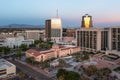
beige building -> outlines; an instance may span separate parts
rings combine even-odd
[[[53,58],[56,58],[69,55],[70,54],[72,54],[80,51],[80,48],[75,46],[65,46],[53,45],[51,49],[50,50],[42,51],[38,51],[34,49],[30,49],[26,51],[26,57],[34,57],[36,61],[40,61],[38,62],[43,61]]]
[[[84,50],[92,50],[97,51],[101,50],[101,42],[102,44],[101,40],[102,36],[101,38],[102,33],[101,35],[102,31],[104,31],[104,29],[100,28],[88,28],[90,29],[84,28],[79,28],[81,29],[77,30],[77,45],[80,46],[81,49]]]
[[[72,43],[75,39],[74,37],[63,37],[63,41],[66,42]]]
[[[77,46],[81,46],[79,47],[83,50],[102,51],[110,50],[111,51],[120,51],[120,27],[111,27],[107,28],[87,28],[89,29],[85,28],[81,28],[76,31],[77,41]]]
[[[1,80],[1,79],[6,80],[6,78],[10,78],[16,75],[16,66],[9,62],[4,59],[0,59],[0,79]]]
[[[109,49],[111,50],[120,51],[120,27],[110,27],[109,30]]]
[[[30,28],[32,29],[25,29],[21,31],[14,31],[13,34],[15,34],[17,36],[24,36],[26,40],[27,39],[31,39],[36,40],[42,39],[43,41],[45,37],[45,30],[43,29],[34,29]]]
[[[53,19],[46,20],[45,23],[45,35],[46,39],[51,39],[53,41],[58,41],[62,40],[62,20],[59,18],[51,18]]]
[[[30,39],[39,40],[40,38],[40,30],[25,30],[25,39]]]

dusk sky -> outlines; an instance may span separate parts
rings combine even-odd
[[[0,25],[17,24],[23,24],[40,25],[44,25],[44,21],[47,19],[56,17],[56,11],[58,8],[58,13],[60,18],[62,18],[64,27],[68,26],[73,27],[79,27],[81,24],[81,19],[84,14],[90,14],[93,18],[93,22],[95,27],[100,26],[100,27],[109,26],[116,26],[120,25],[120,0],[0,0]]]

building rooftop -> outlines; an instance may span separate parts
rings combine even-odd
[[[30,49],[26,51],[28,53],[36,57],[40,55],[39,51],[38,51],[34,49]]]
[[[51,48],[50,50],[40,51],[35,50],[37,49],[30,49],[25,52],[29,54],[30,54],[36,57],[42,54],[45,54],[50,53],[55,51]],[[64,50],[72,48],[78,48],[76,46],[68,45],[64,46],[59,47],[59,49]]]
[[[46,50],[44,51],[40,51],[41,54],[47,54],[45,53],[55,52],[52,50]]]
[[[15,65],[13,65],[13,64],[4,59],[0,59],[0,69],[4,69],[8,68]]]
[[[51,52],[55,52],[52,50],[40,51],[38,51],[34,49],[30,49],[26,51],[28,53],[36,57],[42,54],[50,53]]]

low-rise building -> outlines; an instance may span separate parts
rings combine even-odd
[[[34,57],[35,59],[35,61],[40,61],[38,62],[43,61],[53,58],[56,58],[69,55],[80,51],[80,48],[75,46],[65,46],[53,45],[51,49],[50,50],[42,51],[38,51],[34,49],[30,49],[26,51],[26,57]]]
[[[34,40],[32,39],[26,39],[22,36],[16,36],[12,34],[6,34],[8,35],[4,34],[0,34],[0,47],[5,46],[9,47],[10,48],[18,47],[22,44],[26,44],[28,47],[29,45],[34,43]]]
[[[45,34],[45,30],[25,30],[24,35],[25,35],[25,39],[31,39],[36,40],[43,39],[44,41]]]
[[[4,59],[0,59],[0,80],[2,79],[5,80],[8,78],[14,77],[16,74],[16,66],[13,64]]]

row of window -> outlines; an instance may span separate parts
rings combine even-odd
[[[51,37],[61,37],[61,29],[51,29]]]

